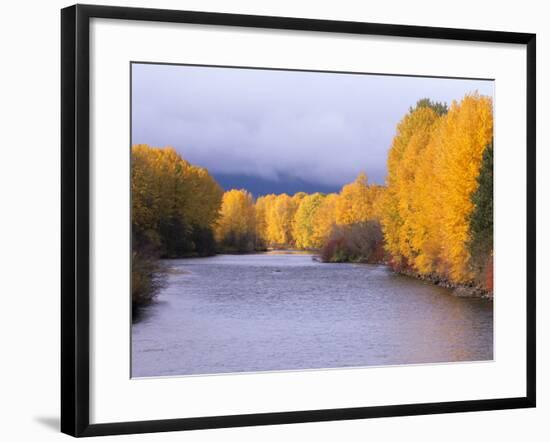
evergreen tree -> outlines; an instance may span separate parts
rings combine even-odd
[[[411,113],[418,109],[426,107],[426,108],[430,108],[439,116],[445,115],[448,111],[448,107],[446,103],[442,102],[435,102],[428,98],[424,98],[419,100],[418,100],[414,108],[412,107],[409,108],[409,112]]]
[[[471,257],[471,264],[475,273],[479,275],[484,271],[484,268],[492,252],[493,242],[493,146],[492,141],[486,148],[484,152],[479,175],[477,180],[478,184],[478,188],[472,195],[472,201],[474,208],[470,220],[470,234],[469,249]]]

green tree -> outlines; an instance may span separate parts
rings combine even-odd
[[[486,148],[484,152],[479,175],[477,179],[478,185],[477,189],[472,195],[472,201],[474,208],[470,218],[470,234],[469,249],[471,257],[471,265],[475,274],[480,275],[484,273],[486,264],[492,254],[493,244],[493,143],[491,142]]]
[[[435,102],[428,98],[424,98],[417,101],[415,107],[410,107],[409,110],[410,113],[414,112],[416,109],[425,108],[430,108],[439,116],[445,115],[448,111],[448,107],[446,103],[442,102]]]

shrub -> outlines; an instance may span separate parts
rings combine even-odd
[[[384,258],[383,235],[379,221],[371,220],[350,225],[340,226],[335,226],[332,231],[328,239],[321,249],[321,259],[325,262],[351,262],[374,263],[382,262]]]
[[[132,234],[132,251],[131,274],[131,286],[132,306],[134,311],[136,307],[144,305],[152,301],[164,283],[164,273],[158,262],[162,242],[157,233],[153,231],[149,231],[138,233],[134,227]]]
[[[163,278],[160,266],[158,265],[157,260],[142,253],[134,251],[132,253],[132,267],[131,280],[132,302],[133,307],[137,307],[151,302],[156,295],[163,284]]]
[[[494,256],[490,255],[487,260],[484,270],[484,287],[487,291],[492,292],[493,292],[493,279],[494,277],[493,272],[494,274],[493,265],[493,257]]]

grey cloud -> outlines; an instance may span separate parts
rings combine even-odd
[[[275,180],[281,176],[294,176],[313,183],[339,186],[351,180],[360,171],[366,171],[372,181],[383,183],[386,172],[386,157],[398,121],[418,99],[425,97],[450,103],[454,99],[458,100],[466,93],[477,90],[483,94],[493,95],[493,82],[486,81],[359,75],[161,65],[134,64],[132,98],[132,142],[174,147],[189,161],[207,168],[213,173],[255,176]]]

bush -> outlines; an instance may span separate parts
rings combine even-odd
[[[252,252],[256,250],[255,244],[256,240],[255,236],[251,233],[246,232],[244,233],[237,232],[233,230],[228,231],[219,243],[219,251],[227,253],[247,253]]]
[[[494,276],[493,263],[493,257],[494,256],[490,255],[487,260],[486,264],[483,271],[484,280],[483,287],[484,288],[489,292],[493,292],[493,280]]]
[[[343,226],[334,226],[328,239],[321,249],[321,259],[325,262],[347,262],[378,263],[384,261],[383,235],[379,221],[374,220]]]
[[[134,227],[132,234],[132,251],[131,274],[131,286],[132,306],[134,310],[137,307],[150,303],[154,298],[164,283],[164,273],[158,262],[162,245],[159,236],[153,231],[137,233]]]
[[[193,249],[196,254],[201,257],[214,255],[216,252],[216,242],[214,236],[213,230],[210,228],[202,227],[198,226],[194,226],[193,228],[191,237],[193,245]]]
[[[162,219],[159,224],[158,232],[160,236],[162,246],[160,249],[160,254],[162,258],[176,258],[184,256],[193,251],[194,245],[191,239],[191,229],[187,226],[178,218],[172,217],[173,218]]]
[[[157,260],[147,256],[139,252],[132,251],[132,277],[131,281],[132,301],[133,308],[150,303],[157,294],[163,283],[163,277],[160,266],[158,265]]]

